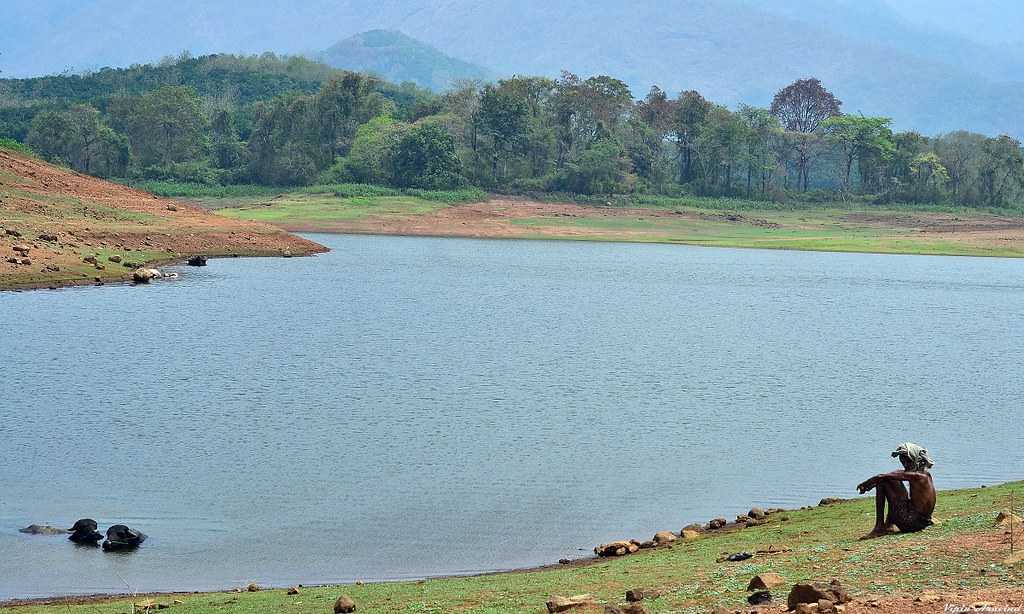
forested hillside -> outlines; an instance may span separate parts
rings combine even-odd
[[[411,82],[419,86],[438,92],[448,89],[458,81],[470,79],[484,80],[491,76],[488,70],[449,56],[400,32],[383,30],[373,30],[355,35],[337,43],[317,56],[320,61],[335,68],[370,73],[395,83]]]
[[[732,108],[741,103],[767,107],[774,93],[796,78],[816,76],[843,100],[848,111],[892,117],[896,128],[929,134],[964,129],[985,133],[1024,136],[1024,93],[1021,45],[967,38],[955,27],[941,29],[944,20],[988,24],[987,30],[1024,21],[1024,4],[1003,1],[979,4],[940,0],[916,2],[918,21],[912,24],[892,0],[687,0],[563,0],[494,0],[485,4],[472,0],[383,0],[369,4],[360,0],[312,0],[284,9],[279,3],[262,0],[241,4],[216,0],[156,0],[144,3],[103,0],[89,2],[9,0],[0,6],[0,20],[10,25],[0,49],[0,71],[18,76],[150,61],[188,49],[197,54],[226,51],[308,54],[327,48],[339,40],[370,29],[399,30],[454,57],[485,67],[500,76],[535,75],[557,78],[563,68],[582,75],[605,74],[624,80],[639,96],[653,83],[672,94],[691,89]]]
[[[1018,205],[1024,195],[1024,156],[1015,138],[958,131],[932,137],[893,129],[893,119],[853,112],[817,79],[800,79],[778,91],[767,108],[742,105],[731,109],[691,89],[674,96],[654,86],[638,101],[625,82],[612,76],[516,77],[485,85],[470,83],[439,95],[410,85],[398,87],[363,74],[340,71],[300,58],[216,55],[84,75],[0,82],[4,97],[0,136],[22,141],[45,158],[93,175],[131,180],[163,180],[206,185],[253,184],[281,186],[349,182],[444,190],[471,184],[502,192],[556,192],[589,195],[627,194],[740,196],[773,201],[854,199],[878,203],[925,202],[992,208]]]

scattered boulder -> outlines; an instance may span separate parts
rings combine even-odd
[[[1011,522],[1016,526],[1022,526],[1022,519],[1017,515],[1005,510],[998,512],[995,521],[996,526],[1005,527],[1010,527]]]
[[[769,572],[760,574],[751,579],[747,589],[749,591],[770,589],[784,584],[784,580],[778,573],[772,572]]]
[[[681,537],[686,541],[691,541],[700,538],[700,532],[692,529],[683,529],[681,532]]]
[[[178,211],[178,207],[177,206],[172,204],[168,204],[166,207],[167,210],[173,212]]]
[[[286,594],[289,595],[297,595],[301,592],[297,586],[292,586],[287,590]]]
[[[53,242],[57,242],[58,238],[56,234],[48,233],[42,233],[38,235],[38,239],[42,241]]]
[[[31,265],[33,261],[29,258],[25,257],[20,259],[20,264],[25,265]]]
[[[249,592],[258,592],[262,589],[261,588],[258,584],[254,583],[251,583],[246,586],[246,591]]]
[[[674,542],[677,538],[675,534],[670,531],[659,531],[653,536],[653,541],[659,545],[668,544]]]
[[[753,557],[754,554],[744,551],[742,552],[734,553],[727,556],[725,560],[732,562],[737,562],[747,560]]]
[[[546,608],[549,613],[553,613],[562,612],[577,608],[589,606],[594,604],[594,597],[588,593],[569,597],[554,595],[546,602]]]
[[[69,531],[61,528],[45,525],[32,524],[24,528],[19,529],[19,532],[27,534],[49,536],[69,533]]]
[[[20,263],[20,259],[16,257],[12,256],[6,258],[6,262],[13,264],[18,264]]]
[[[658,544],[652,540],[646,540],[640,544],[640,549],[648,549],[656,547]]]
[[[187,265],[196,267],[205,266],[207,265],[207,257],[204,255],[195,255],[190,257],[187,261]]]
[[[820,500],[818,506],[826,506],[835,504],[843,502],[843,498],[833,497],[827,497]]]
[[[23,254],[28,254],[30,251],[30,247],[22,244],[16,244],[12,246],[12,250],[19,253]]]
[[[743,524],[747,523],[750,519],[750,517],[744,514],[742,515],[738,515],[736,518],[736,523],[739,524]]]
[[[820,599],[817,603],[817,610],[819,614],[834,614],[836,611],[836,607],[834,602],[830,600],[826,599]]]
[[[106,537],[102,545],[104,551],[122,551],[133,550],[137,548],[147,539],[146,535],[138,531],[131,529],[125,525],[118,524],[112,526],[107,530]]]
[[[342,614],[355,612],[357,608],[356,604],[352,598],[346,595],[341,595],[336,600],[333,607],[334,614]]]
[[[640,543],[635,540],[621,540],[599,545],[594,548],[594,552],[600,557],[622,556],[636,552],[640,549]]]
[[[755,592],[748,596],[747,600],[750,605],[762,605],[772,603],[772,594],[767,590],[761,590]]]
[[[752,519],[761,520],[766,518],[767,514],[762,508],[758,507],[754,507],[748,512],[747,516]]]
[[[830,583],[818,582],[795,583],[788,596],[787,603],[789,609],[795,609],[798,604],[816,604],[821,600],[827,600],[834,604],[843,604],[849,602],[850,598],[838,580],[833,579]]]
[[[94,255],[91,255],[83,257],[83,262],[91,264],[96,265],[98,264],[98,260],[96,256]]]
[[[727,520],[724,518],[718,517],[720,518],[715,518],[708,522],[708,528],[711,530],[715,530],[723,528],[727,525]]]
[[[11,236],[17,238],[21,237],[23,235],[18,231],[14,229],[8,228],[5,231],[6,235]]]
[[[692,523],[687,525],[681,529],[680,534],[681,536],[683,532],[688,530],[698,532],[698,533],[704,530],[704,526],[699,523]]]
[[[138,268],[133,273],[132,278],[135,283],[149,283],[150,281],[161,277],[160,271],[156,269]]]
[[[122,256],[121,256],[117,254],[114,254],[108,257],[108,261],[114,263],[121,263],[122,261]]]

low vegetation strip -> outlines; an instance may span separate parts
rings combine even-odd
[[[690,197],[675,199],[662,198],[588,204],[531,200],[513,197],[494,197],[483,201],[455,198],[460,195],[433,191],[431,199],[409,193],[352,195],[339,191],[317,190],[279,194],[269,198],[202,198],[195,201],[227,217],[268,222],[292,231],[536,239],[558,239],[670,243],[732,247],[880,253],[1024,257],[1024,217],[923,207],[908,210],[864,209],[831,204],[802,208],[779,208],[755,201]]]
[[[755,575],[778,574],[784,583],[771,587],[772,603],[759,612],[784,612],[789,588],[798,581],[838,579],[854,600],[846,605],[846,612],[938,612],[947,603],[970,605],[983,600],[998,605],[1021,605],[1024,598],[1020,589],[1024,574],[1020,556],[1010,556],[1009,525],[996,521],[999,511],[1007,509],[1011,491],[1019,503],[1024,492],[1024,481],[999,486],[940,493],[936,516],[938,524],[920,533],[896,535],[865,541],[859,539],[873,525],[873,500],[865,498],[798,510],[773,512],[763,522],[744,528],[702,531],[627,556],[571,562],[549,568],[469,577],[442,578],[416,582],[374,583],[320,587],[300,587],[295,590],[242,587],[233,592],[83,600],[67,599],[0,607],[0,612],[23,614],[54,612],[113,614],[163,605],[175,613],[327,613],[341,594],[351,597],[360,612],[384,613],[461,612],[498,613],[545,612],[545,603],[554,595],[590,594],[599,608],[579,611],[603,611],[604,605],[621,606],[627,591],[647,594],[641,602],[648,612],[708,612],[717,607],[750,612],[748,586]],[[734,562],[725,560],[730,553],[751,552],[752,558]],[[1017,540],[1024,534],[1017,525]]]
[[[56,167],[22,153],[0,147],[0,289],[57,286],[130,280],[136,268],[185,259],[193,255],[219,256],[304,255],[324,251],[323,247],[268,225],[213,215],[201,209]]]

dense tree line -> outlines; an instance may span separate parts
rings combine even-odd
[[[65,85],[47,80],[31,87],[73,93],[26,98],[20,81],[21,100],[36,101],[22,138],[38,152],[88,173],[114,177],[139,177],[210,183],[308,184],[315,182],[359,182],[441,189],[470,183],[500,191],[555,191],[587,194],[646,193],[738,196],[763,199],[859,199],[880,202],[932,202],[1002,208],[1024,199],[1024,156],[1019,142],[1009,137],[958,132],[930,137],[913,132],[894,132],[889,118],[843,113],[842,102],[815,79],[801,79],[779,91],[767,109],[745,105],[731,110],[689,90],[673,96],[654,86],[642,100],[636,100],[624,82],[609,76],[516,77],[489,84],[465,83],[439,96],[409,86],[393,86],[366,75],[332,71],[310,61],[272,57],[210,56],[164,63],[156,67],[124,69],[121,90],[90,85],[103,93],[93,97],[72,95],[82,78]],[[115,71],[100,72],[99,84],[116,83]],[[225,75],[246,86],[225,89]]]

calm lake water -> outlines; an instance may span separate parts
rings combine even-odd
[[[140,287],[117,286],[0,294],[0,599],[75,593],[216,589],[256,582],[269,585],[405,578],[519,567],[585,555],[595,543],[614,538],[639,537],[759,506],[801,506],[831,495],[854,496],[856,483],[873,473],[897,468],[888,451],[907,438],[930,448],[941,489],[1020,479],[1024,460],[1019,402],[1024,395],[1024,261],[717,249],[676,246],[316,235],[335,251],[314,258],[215,260],[206,269],[181,269],[182,279]],[[33,522],[66,526],[84,516],[138,527],[151,537],[135,554],[115,555],[75,547],[62,537],[32,537],[16,531]]]

